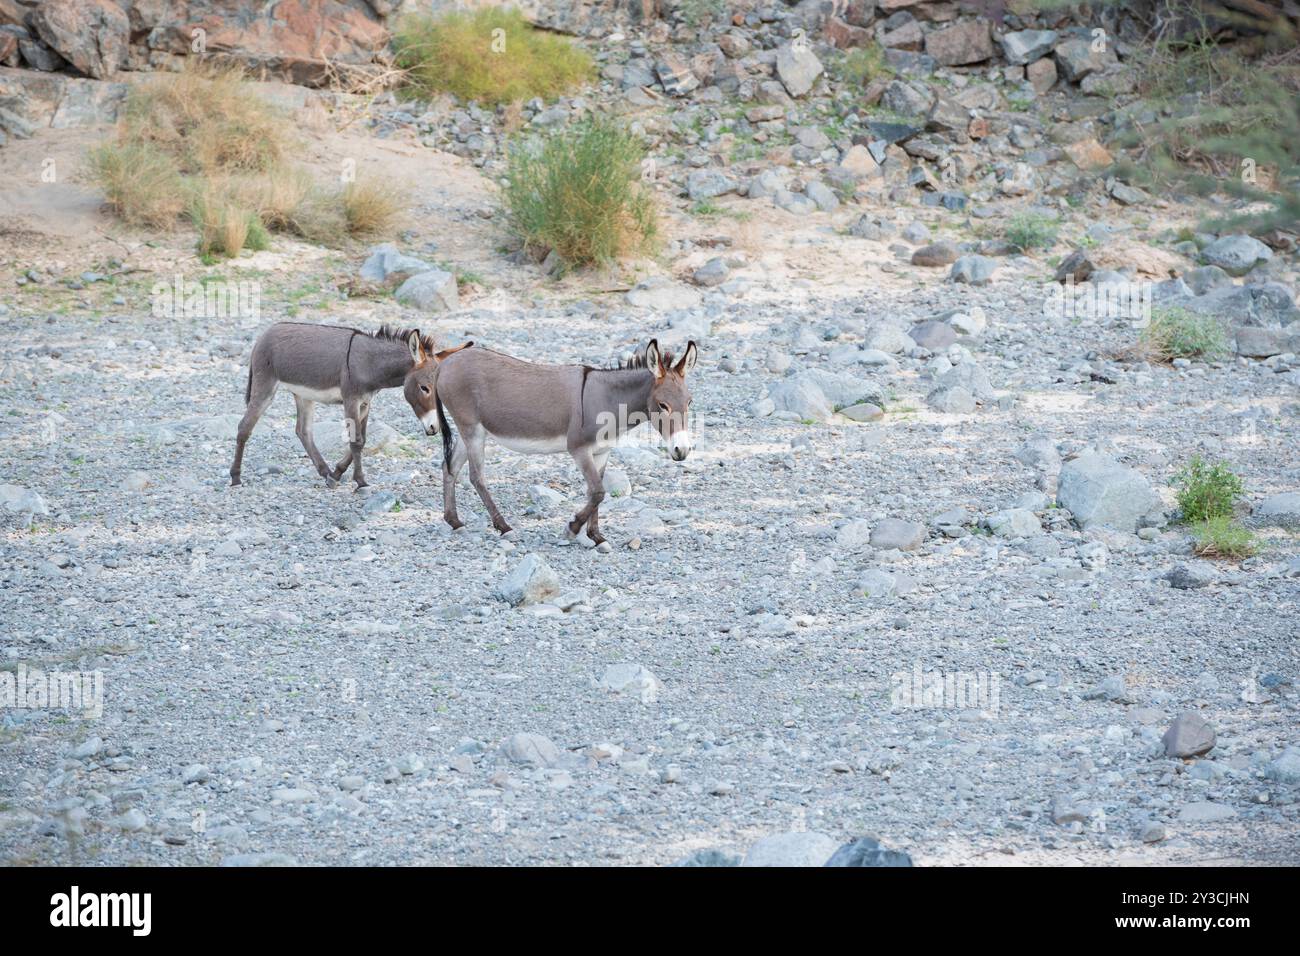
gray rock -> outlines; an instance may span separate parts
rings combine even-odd
[[[1202,562],[1182,563],[1173,568],[1165,577],[1173,588],[1184,590],[1198,589],[1214,583],[1217,579],[1217,574],[1211,566]]]
[[[939,321],[925,321],[913,326],[908,333],[916,344],[933,352],[941,352],[957,342],[957,335],[955,331],[948,323]]]
[[[361,278],[378,283],[400,283],[414,275],[433,270],[434,266],[424,260],[400,253],[392,243],[386,243],[372,248],[359,271]]]
[[[514,763],[536,767],[556,767],[560,761],[560,751],[550,739],[542,735],[529,732],[521,732],[513,735],[502,742],[500,749],[503,756]]]
[[[863,837],[841,846],[824,865],[828,867],[909,867],[913,865],[911,858],[907,853],[888,849],[872,838]]]
[[[415,307],[425,312],[439,312],[456,310],[459,306],[458,289],[456,277],[451,273],[436,268],[412,276],[404,281],[397,289],[395,296],[398,302]]]
[[[769,391],[768,397],[775,405],[775,411],[788,413],[800,421],[828,422],[832,420],[835,412],[832,404],[816,382],[805,374],[785,379],[775,384]]]
[[[813,832],[790,832],[761,838],[752,845],[741,865],[745,867],[820,867],[826,864],[837,849],[835,842],[824,834]]]
[[[1266,245],[1250,236],[1242,234],[1236,234],[1219,238],[1204,248],[1201,253],[1202,261],[1208,264],[1218,266],[1231,276],[1241,276],[1250,271],[1257,263],[1268,261],[1272,258],[1272,250]]]
[[[1007,63],[1015,65],[1024,65],[1036,60],[1050,52],[1058,38],[1057,32],[1050,30],[1024,30],[1007,32],[999,38]]]
[[[1159,500],[1147,479],[1138,472],[1100,454],[1093,453],[1084,455],[1066,463],[1061,469],[1057,493],[1058,502],[1070,511],[1081,528],[1086,529],[1102,526],[1124,531],[1135,532],[1141,519],[1159,505]]]
[[[805,185],[805,195],[814,202],[821,211],[826,212],[834,211],[840,204],[839,199],[833,191],[820,181],[814,180]]]
[[[811,90],[817,78],[823,71],[823,65],[806,42],[784,44],[778,49],[776,59],[776,74],[791,97],[802,97]]]
[[[913,254],[911,260],[913,265],[932,267],[940,267],[950,265],[957,261],[960,253],[955,244],[945,240],[919,248]]]
[[[926,397],[927,404],[934,410],[946,414],[970,414],[977,410],[977,403],[974,395],[967,389],[959,385],[935,388]]]
[[[890,550],[911,551],[920,547],[925,538],[925,526],[920,523],[891,518],[887,518],[877,523],[871,532],[869,541],[872,547],[881,550]]]
[[[1104,50],[1099,51],[1093,50],[1092,40],[1083,38],[1072,38],[1064,41],[1056,46],[1054,53],[1057,64],[1066,80],[1076,83],[1091,73],[1103,71],[1116,62],[1116,57],[1111,44],[1107,44]]]
[[[495,591],[496,596],[514,606],[520,606],[540,602],[559,593],[560,588],[558,576],[541,555],[533,553],[526,555],[497,587]]]
[[[687,192],[690,199],[696,201],[710,199],[736,191],[739,184],[736,180],[717,170],[700,169],[692,171],[687,178]]]
[[[1175,758],[1189,758],[1206,754],[1215,746],[1216,740],[1215,730],[1199,715],[1191,711],[1178,715],[1162,737],[1166,755]]]
[[[1043,530],[1040,521],[1032,511],[1021,508],[1014,508],[995,513],[987,519],[988,528],[996,537],[1011,538],[1022,538],[1042,534]]]
[[[1259,525],[1293,529],[1300,529],[1300,492],[1285,492],[1270,496],[1256,505],[1252,513],[1253,522]]]
[[[810,214],[817,211],[817,204],[805,194],[797,193],[782,188],[772,196],[774,205],[792,214],[801,216]]]
[[[707,262],[693,273],[692,280],[696,285],[703,287],[713,287],[725,282],[730,272],[730,270],[724,258],[716,257]]]
[[[1265,768],[1265,774],[1266,778],[1282,784],[1291,785],[1300,784],[1300,747],[1293,746],[1285,749],[1279,757],[1271,761]]]
[[[997,261],[989,257],[974,254],[961,257],[953,263],[948,279],[953,282],[982,286],[988,284],[997,268]]]

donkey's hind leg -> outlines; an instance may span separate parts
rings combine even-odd
[[[580,448],[571,453],[582,471],[588,486],[588,500],[586,505],[578,511],[574,518],[568,525],[568,537],[573,538],[586,526],[588,538],[597,545],[604,543],[606,539],[599,533],[598,520],[598,509],[605,496],[603,484],[603,474],[606,455],[599,455],[599,461],[590,448]]]
[[[470,480],[490,515],[494,528],[503,535],[512,530],[501,514],[487,489],[483,471],[484,449],[486,430],[480,425],[475,431],[465,436],[464,441],[470,472]]]
[[[318,472],[325,480],[327,487],[334,488],[337,484],[328,465],[315,445],[312,430],[315,402],[295,394],[297,410],[296,434]]]
[[[231,486],[241,485],[242,461],[246,444],[255,426],[273,400],[279,381],[269,376],[261,379],[254,377],[249,392],[249,397],[244,414],[238,426],[236,452],[230,470]]]

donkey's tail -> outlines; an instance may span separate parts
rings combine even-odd
[[[448,424],[443,404],[435,386],[434,394],[439,428],[442,440],[444,453],[444,468],[449,471],[451,463],[453,441]]]
[[[251,394],[253,374],[253,364],[250,357],[250,361],[246,386],[245,398],[246,406],[251,400]]]

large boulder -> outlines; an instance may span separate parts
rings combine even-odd
[[[1235,276],[1241,276],[1250,271],[1257,263],[1267,261],[1272,258],[1272,251],[1268,246],[1248,235],[1236,234],[1221,237],[1205,247],[1201,254],[1202,259],[1205,263],[1219,267],[1229,274]]]
[[[45,0],[30,17],[30,24],[40,38],[81,73],[99,79],[110,77],[127,63],[131,21],[121,7],[109,0]]]
[[[981,19],[964,21],[930,32],[925,39],[925,52],[941,65],[948,66],[979,63],[990,59],[995,53],[987,21]]]
[[[170,4],[148,36],[150,49],[189,56],[199,30],[206,53],[224,55],[255,71],[262,71],[300,85],[320,85],[336,72],[346,76],[353,69],[371,63],[388,45],[389,33],[384,20],[399,4],[380,0],[291,0],[254,4],[244,0],[191,0],[187,3]]]
[[[1024,30],[1008,32],[1002,35],[1000,40],[1007,62],[1014,65],[1029,64],[1050,52],[1058,38],[1057,32],[1049,30]]]
[[[823,71],[823,65],[806,43],[790,42],[778,48],[776,60],[777,75],[788,93],[794,97],[803,96],[811,90],[817,78]]]
[[[455,310],[459,307],[457,279],[453,274],[440,269],[431,269],[411,276],[398,287],[394,297],[401,303],[412,306],[426,312],[438,312]]]
[[[1130,532],[1135,531],[1143,518],[1158,506],[1159,500],[1147,479],[1137,471],[1101,454],[1084,454],[1068,462],[1061,468],[1057,494],[1058,503],[1070,511],[1082,529],[1102,526]]]

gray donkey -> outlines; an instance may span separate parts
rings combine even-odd
[[[387,326],[370,333],[351,328],[282,321],[270,327],[258,338],[251,353],[244,414],[238,428],[236,452],[230,470],[231,486],[240,486],[243,452],[252,430],[272,400],[281,382],[293,393],[297,408],[296,432],[307,453],[328,487],[333,488],[351,463],[358,489],[367,485],[361,462],[372,396],[381,389],[403,387],[405,397],[430,436],[438,431],[435,384],[440,360],[474,343],[468,342],[453,349],[436,351],[433,340],[416,329],[402,330]],[[350,449],[332,470],[314,444],[312,432],[315,403],[343,404]]]
[[[598,508],[605,495],[602,480],[608,454],[623,434],[649,420],[667,443],[674,461],[683,461],[690,452],[689,411],[691,397],[685,376],[697,360],[697,345],[690,341],[677,363],[652,340],[641,353],[616,367],[603,368],[575,365],[543,365],[531,363],[480,347],[451,356],[441,364],[434,396],[444,445],[444,518],[452,528],[462,527],[455,504],[455,483],[460,470],[468,460],[471,480],[499,533],[511,531],[487,490],[483,472],[484,442],[488,435],[516,452],[546,454],[566,451],[575,459],[587,482],[587,502],[568,524],[568,537],[574,537],[586,526],[587,537],[597,545],[605,543],[598,526]],[[451,415],[462,440],[453,442],[443,409]]]

